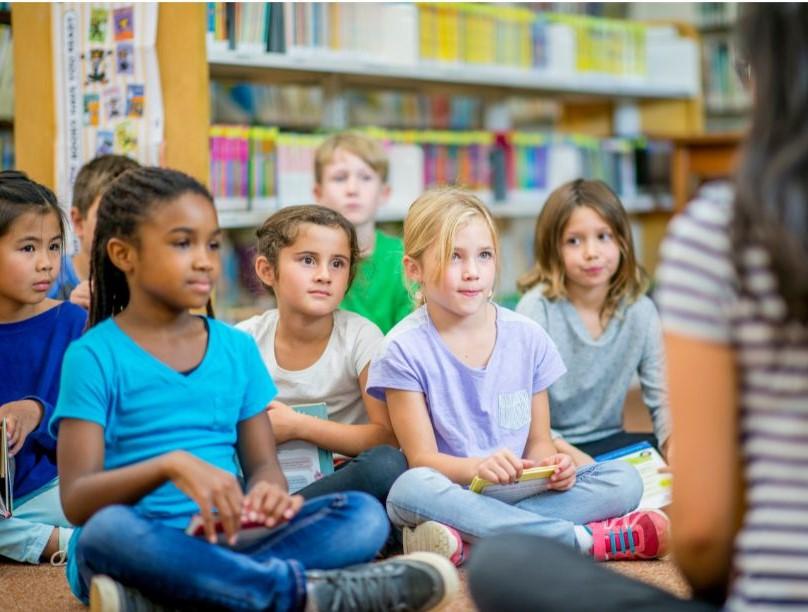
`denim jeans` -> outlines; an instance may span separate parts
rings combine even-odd
[[[575,547],[574,525],[616,517],[628,513],[637,507],[643,492],[642,478],[634,467],[622,461],[610,461],[581,467],[577,471],[576,483],[570,490],[562,492],[550,491],[525,499],[513,505],[475,493],[455,483],[434,469],[422,467],[409,470],[393,484],[387,502],[387,511],[393,524],[400,527],[412,527],[429,520],[434,520],[458,529],[464,540],[472,542],[480,538],[503,532],[516,532],[544,536]]]
[[[182,608],[199,609],[260,610],[282,611],[303,609],[305,602],[306,585],[304,571],[308,569],[335,569],[371,560],[384,543],[389,532],[389,522],[379,502],[366,494],[350,492],[317,498],[307,502],[289,523],[273,530],[263,539],[240,551],[209,543],[205,539],[188,536],[183,531],[143,517],[127,506],[110,506],[96,513],[86,524],[78,536],[76,559],[85,593],[94,574],[106,574],[157,602]]]
[[[398,449],[388,445],[379,445],[363,452],[338,468],[335,472],[316,481],[297,492],[306,499],[311,499],[318,496],[345,491],[360,491],[370,494],[384,504],[391,486],[407,469],[408,465],[404,454]]]
[[[0,555],[19,562],[38,564],[43,551],[55,528],[60,528],[60,543],[66,542],[72,533],[70,526],[62,511],[59,496],[58,478],[16,501],[12,518],[0,520]]]

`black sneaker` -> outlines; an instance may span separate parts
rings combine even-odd
[[[440,609],[452,601],[459,589],[459,581],[456,569],[449,560],[435,553],[419,552],[386,560],[381,562],[356,566],[339,570],[306,572],[307,582],[307,597],[306,612],[418,612]]]
[[[135,589],[122,585],[106,575],[97,575],[92,578],[90,593],[90,612],[168,612],[172,609],[154,603]]]

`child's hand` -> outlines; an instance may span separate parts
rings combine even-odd
[[[502,484],[507,484],[515,482],[521,476],[523,469],[534,466],[534,461],[519,458],[507,449],[502,449],[485,458],[478,464],[477,473],[478,476],[493,483]]]
[[[243,517],[251,521],[262,522],[267,527],[273,527],[281,522],[291,520],[297,513],[305,501],[301,495],[291,495],[278,486],[264,481],[259,481],[252,488],[244,499],[243,510]]]
[[[19,400],[0,405],[0,420],[6,417],[9,454],[13,456],[21,450],[28,435],[39,425],[43,412],[41,404],[32,400]]]
[[[564,491],[573,487],[576,479],[576,470],[575,465],[572,459],[569,455],[562,453],[557,453],[539,461],[538,466],[554,465],[558,466],[555,472],[550,478],[550,483],[549,487],[551,490]]]
[[[90,284],[88,280],[85,280],[78,284],[72,291],[69,297],[69,301],[89,311],[91,301]]]
[[[287,405],[278,401],[274,401],[269,404],[267,413],[270,419],[275,439],[278,444],[291,440],[298,439],[296,424],[300,415]]]
[[[211,543],[216,543],[217,537],[215,529],[214,508],[221,520],[227,539],[232,546],[236,543],[236,536],[240,528],[243,498],[242,490],[234,475],[207,463],[184,451],[177,451],[167,455],[167,477],[199,506],[206,536]]]

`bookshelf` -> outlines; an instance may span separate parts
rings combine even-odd
[[[345,57],[335,54],[318,54],[314,56],[297,56],[277,53],[243,54],[229,50],[212,50],[208,54],[211,78],[239,79],[264,78],[271,75],[274,80],[292,76],[298,81],[303,73],[311,79],[320,79],[337,74],[343,84],[406,85],[433,83],[470,86],[481,88],[547,94],[572,94],[577,97],[586,96],[613,98],[689,99],[699,95],[696,83],[668,83],[650,78],[632,78],[601,74],[563,74],[550,71],[502,66],[476,66],[472,69],[462,65],[393,65],[378,61],[356,60],[346,63]]]

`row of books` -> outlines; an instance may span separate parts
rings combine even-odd
[[[437,93],[429,94],[395,90],[346,89],[342,96],[349,125],[377,125],[394,128],[419,129],[480,129],[483,119],[482,101],[480,97]],[[239,82],[235,83],[213,80],[211,84],[212,117],[214,122],[227,124],[282,125],[293,128],[316,127],[322,124],[325,102],[322,87],[291,84],[273,85],[261,83]]]
[[[703,39],[703,64],[705,99],[708,112],[713,113],[735,113],[744,112],[749,109],[751,100],[748,93],[741,82],[735,67],[735,61],[730,34],[718,34],[716,35],[706,35]]]
[[[11,26],[0,24],[0,119],[9,119],[13,114],[13,56],[12,35]]]
[[[458,184],[484,194],[489,201],[534,202],[563,182],[580,177],[603,179],[632,206],[639,193],[659,195],[669,190],[670,145],[666,142],[619,138],[598,138],[535,132],[434,131],[411,131],[368,128],[364,132],[383,143],[390,160],[390,185],[392,194],[387,211],[403,214],[424,189],[438,184]],[[314,154],[325,135],[280,132],[277,128],[213,125],[210,134],[212,191],[221,210],[272,210],[277,207],[312,202]]]
[[[596,73],[629,77],[660,77],[653,62],[660,54],[658,45],[668,52],[670,43],[654,32],[657,28],[631,21],[582,15],[549,13],[519,6],[477,3],[347,3],[288,2],[284,3],[208,3],[208,45],[212,52],[234,51],[241,55],[283,53],[294,56],[327,56],[398,65],[413,65],[426,63],[465,64],[480,66],[506,66],[524,69],[540,68],[553,73]],[[685,63],[696,56],[696,42],[673,35],[678,45],[687,49]]]

